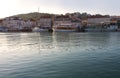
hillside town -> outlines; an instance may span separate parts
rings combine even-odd
[[[50,31],[55,31],[53,32],[62,31],[66,31],[83,32],[106,32],[110,31],[115,32],[120,31],[120,16],[107,16],[93,15],[86,18],[77,18],[79,17],[75,14],[76,15],[66,14],[64,15],[56,15],[52,17],[48,16],[43,16],[36,20],[33,19],[25,20],[19,17],[14,16],[5,18],[0,20],[0,31],[3,32],[33,32]]]

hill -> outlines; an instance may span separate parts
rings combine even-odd
[[[44,13],[32,12],[34,13],[30,13],[24,14],[14,15],[14,16],[22,18],[22,19],[27,20],[31,19],[36,20],[40,18],[41,17],[46,16],[50,16],[51,18],[56,15],[54,14]]]

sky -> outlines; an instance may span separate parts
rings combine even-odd
[[[1,0],[0,5],[0,18],[2,18],[18,14],[27,13],[34,12],[38,12],[38,8],[39,8],[39,12],[45,13],[62,14],[75,12],[79,12],[81,13],[86,12],[92,14],[103,14],[116,15],[120,15],[120,0]]]

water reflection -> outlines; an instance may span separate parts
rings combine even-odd
[[[119,41],[118,36],[120,35],[118,34],[113,34],[111,37],[111,33],[96,33],[98,34],[94,33],[66,33],[68,32],[64,33],[49,33],[45,32],[43,33],[4,33],[4,35],[1,35],[2,38],[0,43],[2,44],[0,45],[3,49],[5,48],[10,50],[18,48],[20,50],[29,49],[29,50],[33,49],[37,49],[38,51],[45,50],[52,50],[57,49],[62,50],[63,47],[68,49],[73,48],[75,47],[79,49],[84,49],[82,48],[86,49],[89,48],[90,50],[90,47],[94,49],[101,49],[105,47],[106,49],[108,45],[109,47],[118,43]],[[113,41],[117,41],[117,43],[116,43]]]
[[[51,33],[39,33],[40,35],[38,38],[38,43],[39,49],[42,49],[40,50],[45,49],[51,49],[55,48],[54,44],[52,43],[54,42],[53,39],[53,34]]]
[[[31,33],[17,34],[17,35],[13,37],[8,36],[7,38],[8,44],[14,45],[20,47],[20,46],[27,49],[27,48],[31,50],[31,48],[35,49],[34,48],[38,50],[39,53],[42,50],[57,50],[61,51],[65,49],[66,50],[64,51],[68,50],[70,51],[72,47],[72,49],[76,48],[80,50],[91,50],[106,49],[113,45],[115,45],[114,41],[116,40],[119,41],[116,34],[116,36],[111,36],[111,33],[96,33],[98,34],[94,33],[66,33],[68,32],[64,33],[49,33],[46,32],[42,33]],[[63,47],[64,49],[62,49]]]
[[[119,53],[120,47],[119,49],[120,43],[120,34],[118,33],[72,33],[68,32],[54,33],[49,33],[46,32],[42,33],[0,33],[0,78],[21,78],[25,77],[40,78],[65,78],[63,77],[70,78],[76,77],[81,78],[79,77],[86,78],[97,78],[102,77],[107,78],[107,77],[111,78],[113,73],[114,77],[118,76],[120,77],[118,72],[120,72],[119,69],[120,69],[119,64],[120,64],[119,60],[120,52]],[[111,72],[112,74],[111,74],[105,73],[107,72]],[[117,72],[115,73],[112,72]],[[105,75],[107,74],[108,76]]]

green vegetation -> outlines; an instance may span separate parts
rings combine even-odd
[[[75,16],[81,19],[85,19],[91,17],[91,16],[98,17],[109,17],[109,15],[105,15],[97,14],[94,15],[86,13],[87,12],[82,13],[78,12],[73,12],[75,13],[66,13],[66,15],[70,15]]]
[[[39,19],[39,18],[44,16],[48,16],[52,18],[52,17],[56,15],[54,14],[44,13],[32,12],[34,13],[22,14],[16,15],[14,16],[19,17],[25,20],[27,20],[31,19],[35,20]]]
[[[54,14],[44,13],[32,12],[34,13],[30,13],[24,14],[15,15],[13,16],[19,17],[25,20],[31,20],[29,19],[35,20],[40,19],[40,18],[45,16],[46,17],[51,17],[51,18],[56,15],[60,15],[58,14]],[[92,15],[85,12],[86,13],[75,12],[73,13],[67,13],[64,15],[68,15],[75,16],[81,19],[85,19],[92,16],[98,16],[96,17],[105,16],[110,16],[108,15],[104,15],[98,14]]]

